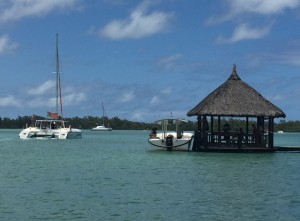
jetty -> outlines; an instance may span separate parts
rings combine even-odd
[[[187,113],[187,116],[197,116],[197,129],[194,133],[194,140],[192,150],[202,152],[264,152],[287,151],[300,151],[300,147],[274,147],[274,118],[285,118],[286,116],[284,112],[265,98],[253,88],[243,81],[237,74],[236,65],[233,65],[232,71],[228,79],[221,85],[209,94]],[[231,128],[230,123],[230,119],[238,119],[245,123],[239,128]]]

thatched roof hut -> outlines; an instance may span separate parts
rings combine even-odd
[[[254,89],[239,78],[236,70],[236,66],[234,64],[230,77],[225,82],[212,92],[186,114],[189,116],[198,116],[198,130],[195,134],[195,141],[193,149],[199,150],[201,145],[206,147],[210,145],[216,146],[216,144],[222,147],[225,139],[227,145],[228,143],[227,137],[230,141],[228,145],[232,146],[231,142],[239,143],[239,149],[242,145],[234,139],[238,136],[245,141],[243,145],[247,147],[274,148],[273,147],[274,118],[282,117],[286,116],[284,112],[269,101]],[[246,134],[240,137],[236,131],[225,132],[221,129],[221,117],[246,117],[246,124],[244,128],[246,129]],[[250,132],[249,127],[249,118],[256,118],[256,125],[253,124],[254,131]],[[206,131],[207,117],[210,117],[210,131]],[[214,122],[217,116],[217,131],[214,131]],[[256,127],[259,134],[256,134]]]
[[[187,114],[188,116],[209,115],[222,116],[247,117],[245,116],[252,117],[264,116],[269,117],[284,117],[286,116],[284,112],[266,99],[259,93],[245,82],[241,80],[236,71],[236,67],[234,64],[230,77],[220,86],[212,92],[197,105],[191,110]]]

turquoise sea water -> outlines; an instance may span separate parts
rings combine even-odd
[[[300,220],[300,152],[259,153],[207,153],[154,151],[149,148],[147,141],[148,131],[124,131],[98,132],[84,131],[82,140],[22,140],[18,139],[19,130],[0,130],[0,220],[173,220],[247,220],[256,221],[268,220]],[[275,145],[300,146],[300,133],[286,133],[281,135],[275,134]]]

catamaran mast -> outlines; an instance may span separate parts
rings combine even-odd
[[[103,126],[105,126],[105,118],[107,118],[105,110],[103,100],[102,102],[102,107],[103,117],[102,115]],[[109,128],[109,122],[107,119],[107,125]]]
[[[102,102],[102,109],[103,117],[102,115],[103,126],[105,126],[104,121],[105,113],[103,101]]]
[[[63,120],[63,116],[62,101],[61,85],[60,76],[59,56],[58,45],[58,32],[56,35],[56,111],[58,115],[59,111],[58,113],[58,107],[60,104],[60,115],[62,120]]]
[[[58,110],[58,103],[59,89],[59,85],[58,81],[59,77],[59,62],[58,47],[58,32],[56,35],[56,111],[57,115],[59,113]]]

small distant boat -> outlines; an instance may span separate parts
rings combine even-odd
[[[148,141],[152,146],[163,149],[170,150],[168,151],[175,150],[186,150],[184,151],[190,150],[191,144],[193,140],[193,133],[185,132],[182,131],[182,124],[188,122],[187,120],[181,119],[169,118],[167,119],[162,119],[155,122],[157,124],[161,125],[161,132],[159,133],[156,132],[157,128],[153,128],[149,136]],[[174,130],[170,130],[171,127]]]
[[[107,128],[105,125],[105,118],[107,118],[106,115],[103,102],[102,103],[102,110],[103,114],[102,119],[102,125],[99,125],[91,129],[91,131],[112,131],[112,128],[108,126]]]
[[[62,96],[61,92],[60,73],[59,59],[58,50],[58,33],[56,36],[56,112],[48,112],[48,116],[52,118],[52,119],[35,120],[35,117],[33,120],[36,125],[28,127],[27,124],[25,128],[19,134],[20,139],[36,138],[44,138],[67,139],[73,139],[82,138],[82,132],[80,129],[72,128],[71,126],[67,127],[64,120],[62,108]],[[58,110],[58,106],[60,106],[60,115],[59,117]]]
[[[100,126],[97,126],[91,129],[91,131],[112,131],[112,128],[109,128],[102,125],[98,125]]]
[[[283,131],[278,131],[279,134],[283,134]]]

